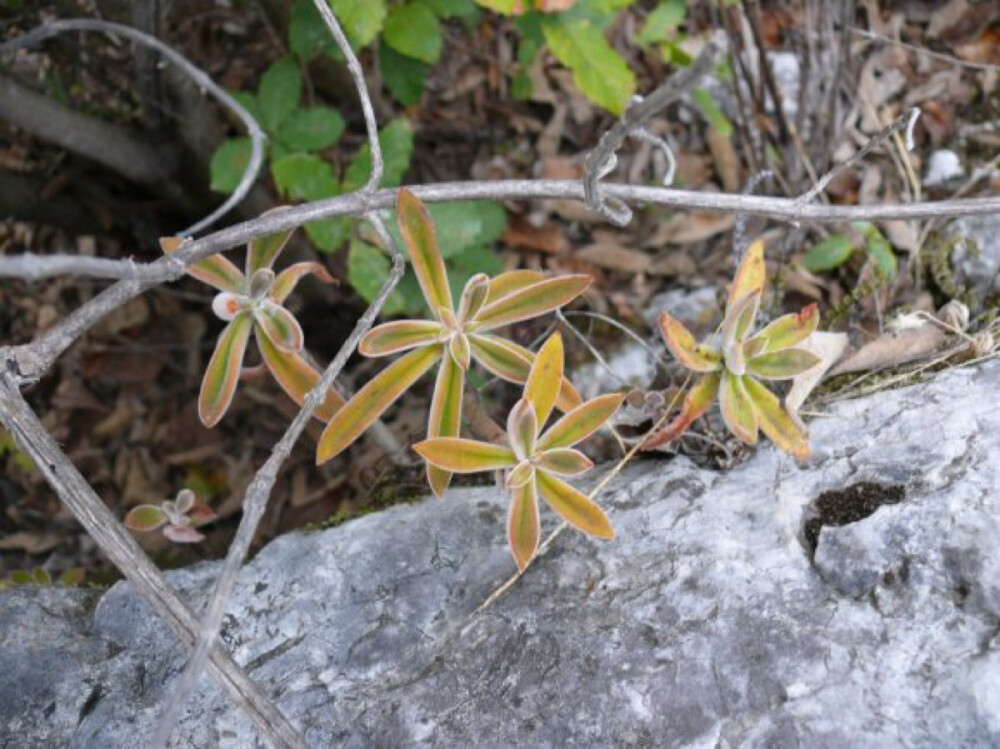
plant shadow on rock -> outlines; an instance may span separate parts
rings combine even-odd
[[[881,484],[873,482],[859,482],[843,488],[823,492],[805,508],[803,522],[803,541],[810,559],[814,559],[821,531],[824,526],[842,526],[857,522],[871,516],[882,506],[898,504],[905,499],[905,486],[897,484]]]

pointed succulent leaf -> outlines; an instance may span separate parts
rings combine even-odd
[[[175,543],[197,543],[204,540],[205,536],[190,526],[186,525],[169,525],[163,529],[163,535]]]
[[[248,341],[253,325],[253,319],[249,313],[243,313],[230,322],[220,335],[214,352],[206,369],[201,388],[198,407],[199,416],[205,427],[211,427],[218,423],[228,409],[234,395]]]
[[[278,384],[297,405],[302,406],[308,393],[314,388],[321,375],[298,354],[279,350],[258,327],[255,331],[255,338],[263,360]],[[345,400],[332,388],[328,389],[323,401],[316,410],[314,416],[321,421],[328,422],[343,405]]]
[[[249,295],[252,300],[258,301],[264,298],[272,288],[275,280],[275,274],[273,270],[269,268],[263,268],[254,272],[250,278],[249,287]]]
[[[764,258],[764,245],[761,240],[757,240],[747,249],[736,272],[728,297],[726,315],[729,316],[729,311],[736,301],[750,293],[762,291],[766,280],[766,270]]]
[[[681,411],[675,419],[658,431],[648,436],[642,445],[642,450],[650,450],[661,445],[674,441],[684,434],[691,425],[710,408],[719,390],[721,373],[710,373],[702,376],[692,387],[685,398]]]
[[[540,316],[560,308],[571,301],[588,287],[592,281],[592,277],[588,275],[570,275],[544,280],[517,290],[493,301],[488,300],[475,319],[475,330],[480,331],[487,331],[509,324]]]
[[[399,191],[397,202],[397,221],[409,253],[412,265],[430,309],[435,312],[442,307],[452,310],[453,306],[444,263],[438,247],[435,227],[427,208],[419,198],[410,191],[404,188]]]
[[[146,504],[141,504],[131,509],[126,515],[124,519],[125,526],[132,530],[143,532],[154,530],[167,522],[167,515],[162,508],[156,505]]]
[[[508,415],[507,426],[508,441],[519,461],[530,458],[534,453],[538,430],[537,414],[532,403],[527,398],[523,398],[517,402]]]
[[[487,301],[492,303],[514,292],[542,281],[546,278],[544,274],[538,271],[522,269],[505,272],[490,280],[487,297]]]
[[[514,383],[523,384],[527,379],[535,354],[522,346],[494,335],[475,334],[468,336],[473,356],[477,362],[493,375]],[[563,411],[571,410],[582,403],[582,398],[569,380],[563,376],[555,407]]]
[[[454,473],[472,473],[512,467],[519,462],[511,448],[507,446],[454,437],[449,438],[443,437],[424,441],[413,446],[414,450],[423,458],[430,463]]]
[[[810,452],[807,435],[783,409],[777,397],[764,386],[749,376],[744,382],[746,392],[753,404],[756,411],[760,428],[779,448],[800,459],[808,459]]]
[[[257,306],[255,313],[256,322],[260,326],[267,336],[279,349],[289,352],[299,352],[303,348],[304,340],[303,333],[299,324],[294,315],[285,308],[270,301],[265,300]]]
[[[358,347],[359,352],[366,357],[380,357],[422,346],[438,343],[444,330],[442,324],[435,321],[413,320],[402,320],[382,324],[370,330],[361,340]]]
[[[559,475],[567,475],[571,476],[581,474],[593,468],[593,462],[580,451],[570,448],[555,448],[544,452],[539,455],[537,462],[539,469],[546,470]]]
[[[614,531],[605,513],[595,502],[573,487],[545,471],[540,470],[536,472],[536,482],[540,495],[552,509],[571,525],[588,534],[609,540],[615,536]]]
[[[582,441],[598,430],[620,407],[627,394],[623,393],[613,393],[599,396],[580,405],[567,412],[548,430],[543,434],[538,443],[538,450],[552,450],[558,448],[570,447]]]
[[[805,350],[792,348],[763,354],[752,359],[747,362],[747,371],[754,376],[770,380],[781,380],[793,378],[807,371],[821,362],[820,358]]]
[[[721,335],[723,352],[730,346],[742,345],[747,334],[753,325],[759,308],[761,297],[761,292],[753,292],[736,301],[734,305],[727,308],[727,313],[723,323]]]
[[[245,297],[226,291],[222,291],[215,295],[213,299],[212,306],[213,313],[220,319],[228,322],[235,318],[244,308],[245,301]]]
[[[317,448],[317,464],[323,464],[337,455],[356,439],[393,403],[441,357],[443,348],[438,345],[419,348],[396,360],[359,390],[332,418],[322,433]]]
[[[244,293],[245,278],[238,268],[230,261],[220,254],[215,254],[187,266],[186,272],[201,281],[221,291],[227,291],[239,294]],[[170,237],[160,239],[161,248],[168,254],[173,252],[184,244],[184,240],[178,238]]]
[[[756,444],[758,437],[758,425],[756,413],[753,404],[746,394],[743,383],[744,378],[727,371],[723,373],[719,396],[722,415],[727,428],[739,439],[749,444]]]
[[[465,322],[473,319],[485,303],[490,287],[489,277],[485,274],[481,273],[471,277],[466,284],[461,295],[457,315],[460,321]]]
[[[508,474],[505,483],[505,487],[509,490],[520,488],[526,483],[534,479],[535,469],[534,465],[528,460],[521,460]]]
[[[294,228],[286,231],[251,240],[248,245],[246,268],[246,274],[249,278],[258,270],[272,267],[275,259],[285,246],[294,232]]]
[[[533,405],[539,428],[544,427],[555,404],[563,375],[564,353],[562,339],[560,333],[554,333],[545,342],[534,359],[524,389],[525,398]]]
[[[783,350],[794,346],[803,341],[816,330],[819,322],[819,314],[818,305],[814,303],[804,308],[800,312],[782,316],[770,323],[745,343],[745,352],[748,359],[763,353]]]
[[[427,438],[455,437],[459,434],[461,422],[462,400],[465,381],[465,369],[455,362],[451,356],[444,356],[437,377],[428,421]],[[451,473],[434,465],[428,464],[427,469],[428,482],[436,496],[441,497],[450,483]]]
[[[467,370],[469,366],[471,358],[471,352],[469,342],[467,336],[462,333],[455,333],[449,342],[450,359],[454,360],[463,371]]]
[[[178,492],[175,501],[176,511],[182,514],[187,514],[194,506],[196,502],[196,497],[193,491],[189,489],[183,489]]]
[[[696,372],[710,372],[719,370],[722,365],[722,358],[720,354],[709,346],[698,344],[691,332],[677,319],[665,312],[660,315],[659,323],[660,329],[667,346],[675,358],[688,368]]]
[[[452,309],[443,306],[438,309],[437,316],[441,321],[443,326],[448,330],[456,330],[460,327],[457,315],[455,313]]]
[[[321,263],[307,261],[294,264],[281,271],[277,276],[271,288],[270,299],[279,304],[283,304],[302,278],[310,274],[314,275],[321,281],[325,283],[331,283],[335,280]]]
[[[540,526],[537,497],[536,481],[530,480],[511,491],[511,502],[508,513],[508,540],[511,551],[519,570],[523,571],[530,562],[538,548],[540,536]]]

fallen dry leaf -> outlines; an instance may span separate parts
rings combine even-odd
[[[600,242],[593,244],[587,245],[575,253],[577,259],[587,262],[598,267],[622,273],[637,274],[646,272],[652,263],[651,258],[643,252],[607,242]]]
[[[512,249],[534,251],[549,254],[562,254],[568,252],[570,248],[570,244],[563,233],[561,227],[553,222],[547,221],[539,226],[535,226],[529,221],[522,217],[514,217],[509,223],[500,240]]]
[[[689,244],[702,241],[727,231],[732,228],[735,221],[735,216],[715,213],[701,212],[684,212],[673,215],[656,230],[644,243],[645,247],[660,248],[668,244]]]

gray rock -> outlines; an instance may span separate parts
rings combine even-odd
[[[491,488],[456,489],[444,500],[394,508],[325,532],[290,534],[271,543],[245,568],[223,632],[224,643],[317,747],[475,746],[480,747],[983,747],[1000,745],[1000,468],[1000,408],[995,404],[1000,362],[940,374],[933,382],[838,404],[813,424],[814,459],[804,466],[766,446],[728,473],[698,469],[684,458],[645,460],[630,466],[602,496],[620,535],[610,543],[567,532],[500,601],[478,616],[472,612],[514,568],[504,544],[504,504]],[[0,598],[0,746],[142,747],[183,663],[183,653],[148,608],[124,583],[104,595],[92,611],[93,594],[70,590],[15,591]],[[175,747],[258,746],[252,726],[205,677],[174,734]],[[207,564],[169,574],[172,583],[200,607],[218,566]]]
[[[990,215],[964,217],[955,221],[948,230],[949,234],[956,233],[975,242],[979,252],[973,253],[962,242],[956,246],[953,256],[959,278],[981,292],[1000,292],[1000,215]]]

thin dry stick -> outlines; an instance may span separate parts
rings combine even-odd
[[[867,30],[855,27],[851,27],[849,31],[854,34],[872,40],[893,45],[954,65],[978,70],[1000,72],[1000,65],[985,63],[980,63],[964,60],[947,54],[936,52],[926,48],[914,45]]]
[[[632,212],[623,202],[616,200],[610,201],[599,192],[599,180],[610,172],[617,163],[616,152],[628,135],[640,133],[643,139],[652,138],[657,145],[661,145],[659,140],[643,129],[644,124],[655,114],[685,94],[706,73],[717,58],[721,50],[719,44],[712,40],[691,66],[676,73],[646,97],[635,97],[616,124],[604,133],[593,151],[587,155],[583,183],[587,205],[616,225],[625,225],[631,220]]]
[[[833,168],[821,177],[812,188],[796,199],[796,203],[805,204],[824,191],[828,184],[837,176],[860,161],[878,145],[891,136],[905,129],[905,144],[906,150],[913,150],[913,128],[921,112],[919,108],[915,107],[900,116],[869,139],[862,148],[852,155],[849,159]]]
[[[370,210],[365,215],[389,250],[393,260],[393,268],[379,292],[316,385],[306,398],[301,409],[247,489],[241,522],[229,549],[210,599],[206,606],[196,647],[158,723],[152,744],[155,749],[165,747],[174,726],[201,673],[208,655],[216,640],[225,610],[234,589],[238,573],[245,559],[265,509],[279,470],[335,379],[353,353],[362,336],[370,330],[388,297],[402,276],[404,269],[403,257],[378,213]],[[325,1],[317,0],[316,5],[345,57],[361,101],[368,133],[373,169],[361,194],[370,195],[378,186],[382,171],[382,157],[375,117],[361,68],[334,15]]]
[[[0,45],[0,55],[31,46],[48,38],[71,31],[82,31],[108,33],[124,36],[144,46],[154,49],[194,81],[200,90],[209,94],[224,107],[234,113],[246,126],[251,142],[251,157],[235,190],[226,201],[206,217],[178,233],[179,236],[190,236],[213,224],[243,200],[258,175],[263,159],[263,146],[266,136],[257,122],[249,112],[224,89],[216,84],[206,73],[157,38],[133,28],[119,24],[95,19],[67,19],[48,22],[26,34]]]
[[[148,600],[186,648],[194,645],[198,625],[196,617],[171,588],[159,571],[58,446],[26,402],[5,370],[0,369],[0,421],[23,452],[29,456],[63,503],[135,588]],[[251,718],[263,738],[276,749],[309,749],[294,727],[227,653],[215,647],[211,652],[209,664],[212,676],[226,691],[235,704]],[[0,348],[0,361],[5,352]]]
[[[525,568],[516,572],[506,581],[492,592],[488,598],[475,610],[473,614],[479,614],[495,602],[521,578],[534,562],[544,554],[559,535],[569,526],[564,520],[560,525],[549,534],[540,545],[536,553]],[[601,478],[600,482],[588,493],[588,498],[592,500],[619,474],[641,448],[645,441],[645,438],[638,440],[616,465]],[[675,394],[661,416],[645,435],[648,437],[660,429],[669,417],[681,394],[691,381],[693,375],[689,374],[682,385]]]

